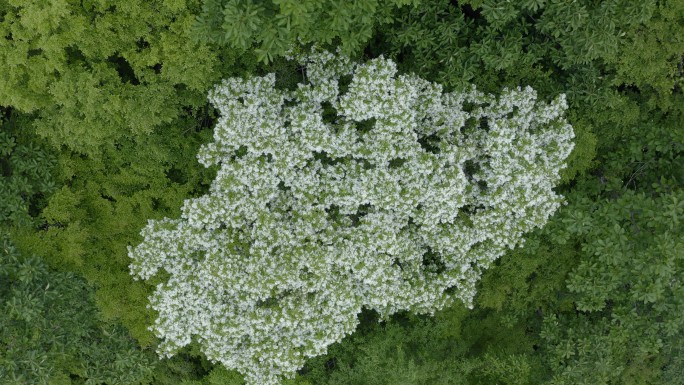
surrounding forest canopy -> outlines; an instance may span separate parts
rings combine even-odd
[[[565,200],[543,228],[526,233],[524,245],[505,252],[480,275],[470,309],[457,301],[429,316],[400,310],[388,315],[363,306],[353,334],[329,346],[325,354],[307,359],[287,384],[684,384],[684,122],[684,5],[683,1],[427,0],[265,0],[78,0],[0,0],[0,256],[0,384],[129,384],[244,385],[243,375],[208,359],[200,341],[189,342],[168,359],[156,354],[163,341],[150,327],[160,315],[148,299],[168,276],[136,282],[130,274],[129,248],[145,242],[141,232],[151,221],[181,220],[185,202],[211,196],[220,166],[203,167],[196,155],[212,141],[223,112],[207,96],[224,79],[274,78],[274,89],[290,92],[310,76],[302,65],[285,57],[291,46],[306,51],[313,45],[349,56],[356,63],[391,58],[400,74],[442,85],[444,92],[466,92],[471,83],[488,95],[531,86],[540,101],[551,101],[565,93],[568,107],[563,115],[574,131],[574,146],[553,190]],[[487,124],[472,129],[488,132]]]

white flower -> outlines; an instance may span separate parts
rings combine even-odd
[[[525,232],[544,225],[563,199],[552,191],[572,147],[573,129],[561,116],[567,106],[563,95],[550,104],[539,102],[532,88],[505,90],[498,98],[475,91],[443,94],[441,87],[412,75],[397,75],[396,64],[381,57],[359,66],[329,53],[316,51],[297,59],[307,67],[308,82],[291,93],[275,89],[275,76],[225,80],[210,93],[209,100],[222,113],[214,132],[214,142],[202,146],[197,158],[205,166],[217,165],[220,169],[207,195],[185,201],[180,219],[151,220],[141,232],[144,242],[129,250],[131,272],[136,278],[149,279],[163,269],[170,277],[149,299],[159,316],[152,328],[162,341],[158,352],[168,357],[196,337],[208,358],[243,373],[249,384],[277,384],[283,377],[291,377],[307,358],[326,353],[327,347],[352,333],[358,323],[357,315],[363,307],[374,309],[384,317],[403,310],[431,314],[458,299],[471,308],[479,273],[510,248],[522,243]],[[341,76],[352,75],[350,84],[341,85]]]

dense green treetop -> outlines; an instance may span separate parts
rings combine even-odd
[[[31,215],[35,215],[44,204],[46,199],[55,189],[53,174],[56,164],[55,154],[43,145],[25,126],[32,124],[29,117],[18,113],[11,108],[0,108],[0,198],[0,225],[26,225],[32,222]]]
[[[396,23],[379,31],[378,47],[402,57],[404,66],[446,85],[462,85],[471,81],[481,86],[524,82],[541,89],[541,84],[558,87],[581,86],[585,92],[597,92],[588,86],[628,84],[643,88],[653,88],[664,94],[671,92],[674,86],[681,83],[681,55],[684,50],[684,38],[680,32],[684,9],[681,1],[647,1],[611,0],[598,2],[589,0],[571,1],[519,0],[511,1],[479,0],[456,2],[445,0],[422,1],[421,7],[405,7],[396,11]],[[550,78],[563,78],[564,82],[553,84],[546,81]]]
[[[66,385],[77,379],[89,384],[113,384],[128,385],[140,382],[150,373],[153,363],[137,347],[134,341],[121,326],[101,322],[92,299],[92,292],[83,280],[70,273],[51,272],[39,257],[22,257],[2,233],[0,237],[0,338],[0,382],[9,385],[45,384]]]
[[[64,145],[74,151],[97,156],[102,146],[113,144],[127,138],[136,138],[148,134],[163,124],[168,124],[181,115],[184,106],[196,106],[204,104],[206,89],[223,75],[221,69],[234,63],[232,55],[190,40],[190,29],[195,17],[192,12],[199,5],[192,1],[67,1],[3,1],[0,5],[0,60],[5,69],[0,76],[0,105],[13,107],[22,112],[34,112],[38,115],[33,124],[37,133],[47,138],[58,147]]]
[[[342,53],[347,55],[359,51],[371,38],[376,27],[392,22],[392,9],[411,4],[415,7],[421,0],[366,0],[360,1],[338,0],[274,0],[264,1],[242,0],[203,0],[202,11],[194,27],[194,37],[200,40],[218,43],[242,50],[254,49],[260,60],[268,62],[276,57],[285,55],[292,45],[313,43],[329,45],[336,42]]]
[[[576,293],[575,300],[577,314],[552,315],[546,318],[542,336],[550,348],[547,358],[555,373],[554,384],[614,384],[641,383],[638,378],[659,376],[653,365],[665,365],[673,359],[667,355],[681,343],[684,333],[684,235],[681,224],[684,219],[684,195],[681,190],[654,196],[628,191],[617,200],[598,205],[586,201],[575,206],[566,219],[568,235],[581,244],[583,260],[569,275],[567,286],[571,293]]]

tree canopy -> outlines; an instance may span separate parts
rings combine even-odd
[[[295,1],[203,0],[0,0],[0,234],[8,239],[0,253],[0,371],[0,383],[207,385],[244,384],[244,375],[208,358],[205,344],[197,338],[163,360],[154,352],[167,344],[153,327],[162,316],[147,300],[173,277],[162,268],[152,278],[134,281],[128,249],[145,243],[148,221],[175,229],[195,212],[191,205],[221,195],[242,193],[244,207],[225,207],[231,218],[208,203],[203,231],[219,234],[259,213],[257,226],[233,231],[243,239],[224,246],[248,257],[253,232],[289,223],[292,234],[313,231],[297,251],[276,237],[254,249],[265,255],[304,255],[307,262],[323,256],[321,236],[351,245],[364,252],[393,242],[414,230],[420,236],[415,259],[396,257],[401,241],[381,256],[378,272],[408,271],[402,285],[423,274],[437,279],[472,259],[459,286],[431,288],[444,306],[439,310],[395,298],[404,293],[371,273],[372,263],[356,267],[370,282],[329,292],[332,299],[353,291],[357,300],[335,331],[350,330],[354,333],[328,346],[325,354],[298,359],[294,376],[282,384],[554,384],[682,384],[681,236],[684,124],[684,2],[679,0],[635,1],[477,0]],[[523,171],[503,175],[493,166],[527,162],[489,134],[510,126],[527,102],[514,105],[511,116],[491,118],[502,100],[534,99],[533,112],[560,105],[564,93],[563,119],[573,127],[573,147],[556,176],[540,171],[529,186]],[[222,79],[263,85],[261,94],[284,99],[280,113],[238,116],[262,124],[269,115],[282,123],[230,137],[245,146],[227,143],[228,108],[245,107],[245,98],[220,93]],[[399,95],[404,102],[420,94],[422,98],[393,118],[411,123],[393,128],[381,121],[388,109],[360,108],[369,118],[354,120],[333,103],[355,92],[352,78],[372,78],[374,68],[393,68],[377,93],[364,91],[370,104],[390,98],[382,92],[419,90]],[[525,206],[535,220],[525,225],[521,211],[501,221],[523,232],[492,230],[500,239],[517,240],[518,247],[475,258],[477,250],[493,250],[491,239],[465,247],[460,258],[446,258],[465,239],[455,228],[477,228],[471,218],[496,218],[496,211]],[[335,88],[316,85],[311,61],[288,60],[288,49],[306,53],[314,45],[349,56],[350,73],[337,75]],[[239,187],[222,169],[255,160],[233,174],[250,183],[266,180],[277,153],[303,154],[296,168],[330,184],[318,185],[297,174],[290,175],[290,185],[253,184],[254,191]],[[301,269],[295,263],[281,265],[270,282],[267,269],[249,279],[273,290],[253,305],[261,311],[277,308],[295,293],[268,286],[290,271],[297,283],[321,283],[322,270]],[[443,130],[421,131],[415,127],[447,127],[458,122],[437,121],[433,109],[450,103],[466,117],[462,127],[448,138]],[[346,131],[364,145],[343,157],[334,157],[331,143]],[[255,205],[270,196],[300,200],[316,209]],[[542,179],[554,186],[556,206],[529,203],[552,190],[529,188]],[[465,161],[448,146],[465,138],[478,145]],[[300,139],[277,134],[297,122],[284,112],[301,111]],[[330,189],[336,186],[366,191],[368,202],[355,201]],[[500,191],[515,191],[520,197],[500,199],[490,181],[510,179]],[[394,148],[416,150],[414,160],[381,155]],[[534,130],[511,141],[523,150]],[[384,236],[359,240],[365,228]],[[182,258],[200,261],[207,253],[189,253]],[[209,168],[196,161],[199,153],[213,162]],[[173,238],[161,246],[181,245],[182,238]],[[554,149],[543,147],[533,153],[543,157]],[[389,225],[375,226],[384,212]],[[334,184],[335,169],[347,174]],[[454,152],[453,164],[439,156]],[[417,108],[432,99],[433,110]],[[310,100],[321,92],[331,99]],[[478,159],[486,150],[498,154]],[[401,203],[404,193],[414,205]]]
[[[551,103],[538,102],[532,88],[503,91],[499,98],[472,90],[466,93],[443,93],[440,86],[414,76],[397,75],[394,62],[381,58],[359,65],[324,51],[302,56],[308,81],[291,92],[276,89],[274,74],[246,79],[230,78],[212,91],[209,98],[221,115],[214,131],[214,141],[202,147],[197,158],[206,166],[220,166],[208,194],[184,202],[181,218],[152,221],[142,230],[143,243],[129,250],[132,274],[146,280],[160,273],[168,275],[151,298],[151,305],[159,314],[153,330],[164,341],[159,352],[169,356],[196,336],[208,358],[244,373],[250,384],[270,384],[302,367],[305,358],[319,355],[357,327],[357,315],[363,308],[374,309],[385,319],[400,310],[431,314],[458,299],[470,307],[480,273],[507,250],[521,243],[523,234],[543,225],[562,202],[552,189],[572,148],[573,129],[561,116],[566,106],[563,94]]]

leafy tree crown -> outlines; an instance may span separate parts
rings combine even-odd
[[[482,271],[507,250],[521,244],[523,234],[545,224],[563,200],[552,190],[573,146],[573,129],[561,115],[567,107],[563,94],[550,103],[539,102],[532,88],[504,89],[499,97],[476,91],[444,93],[442,87],[413,75],[398,75],[395,63],[382,57],[357,65],[345,57],[316,51],[297,58],[306,70],[307,82],[292,90],[276,90],[274,76],[226,79],[211,92],[208,99],[221,112],[212,143],[203,146],[198,156],[200,163],[219,168],[208,194],[184,201],[181,218],[150,221],[141,234],[144,242],[129,250],[131,273],[137,278],[148,280],[157,274],[162,281],[149,301],[159,315],[152,329],[162,340],[159,353],[169,356],[196,338],[209,358],[241,372],[251,384],[274,384],[291,375],[304,364],[306,358],[325,353],[328,346],[354,331],[361,308],[373,309],[385,318],[396,312],[432,313],[458,300],[470,306]]]

